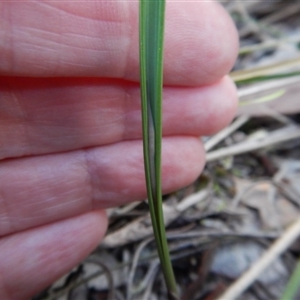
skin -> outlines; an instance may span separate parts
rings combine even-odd
[[[58,1],[4,1],[0,3],[0,213],[0,295],[3,300],[28,299],[74,267],[96,247],[104,236],[107,226],[105,208],[126,204],[132,201],[145,199],[146,193],[143,170],[138,63],[138,3],[133,1],[90,1],[80,2]],[[237,35],[233,24],[222,7],[213,2],[200,1],[185,3],[176,1],[167,4],[164,79],[165,84],[163,110],[163,193],[176,190],[194,181],[202,170],[205,160],[204,149],[198,136],[213,134],[228,124],[234,116],[237,103],[235,87],[226,75],[234,63],[238,48]]]

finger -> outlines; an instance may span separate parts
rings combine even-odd
[[[139,68],[138,55],[138,1],[91,1],[87,3],[62,1],[32,1],[5,1],[0,4],[1,17],[0,22],[0,74],[14,76],[73,76],[123,78],[129,80],[138,81]],[[201,85],[214,82],[224,76],[231,68],[236,57],[238,40],[235,28],[231,20],[223,8],[217,3],[210,1],[182,2],[178,1],[174,2],[170,1],[167,5],[166,17],[165,68],[165,83],[180,85]]]
[[[142,138],[141,127],[140,92],[137,85],[132,85],[87,79],[83,80],[75,79],[25,79],[17,81],[11,78],[6,78],[0,85],[0,158],[45,154],[72,150],[118,142],[125,140],[138,139]],[[231,81],[226,77],[212,85],[204,87],[184,88],[166,87],[164,91],[163,110],[163,132],[164,136],[175,135],[191,135],[196,136],[212,134],[230,122],[234,115],[237,103],[236,90]]]
[[[144,199],[146,193],[141,141],[131,141],[85,150],[61,154],[9,160],[2,162],[0,166],[0,235],[3,235],[78,215],[96,209],[101,209],[121,205],[131,201]],[[204,163],[204,152],[199,138],[189,137],[171,137],[163,139],[163,153],[162,168],[163,180],[162,184],[164,193],[178,189],[194,181],[201,171]]]
[[[28,299],[36,293],[47,287],[54,281],[69,271],[87,256],[99,243],[104,236],[107,224],[106,216],[104,212],[93,212],[59,222],[5,237],[0,240],[0,272],[3,276],[0,277],[0,291],[1,299],[6,300],[11,300]]]

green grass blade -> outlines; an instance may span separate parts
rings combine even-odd
[[[271,80],[278,79],[287,78],[291,77],[300,76],[300,71],[296,71],[294,72],[282,73],[267,75],[263,76],[251,77],[247,79],[235,80],[234,80],[236,84],[245,84],[254,83],[258,82]]]
[[[291,300],[295,299],[295,297],[298,291],[299,291],[300,281],[300,260],[298,260],[296,267],[280,299],[281,300]]]
[[[161,151],[162,129],[162,97],[163,75],[163,52],[165,0],[140,0],[140,72],[142,112],[144,158],[146,181],[149,205],[153,229],[162,268],[169,294],[171,299],[178,299],[176,284],[169,253],[166,237],[162,208],[161,179]]]
[[[281,89],[277,91],[259,98],[252,100],[240,101],[239,104],[240,107],[243,106],[251,105],[256,104],[269,102],[277,99],[284,95],[286,91],[284,90],[286,89]]]

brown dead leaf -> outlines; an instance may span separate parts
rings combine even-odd
[[[271,182],[266,181],[258,182],[254,184],[247,180],[235,178],[237,189],[241,195],[241,202],[248,207],[255,209],[258,211],[261,223],[264,230],[281,230],[299,217],[300,211],[288,200],[279,193],[277,187]]]

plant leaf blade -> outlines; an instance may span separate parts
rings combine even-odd
[[[161,151],[162,129],[162,100],[163,78],[163,50],[164,26],[165,0],[140,0],[140,72],[142,111],[143,138],[144,160],[146,181],[149,205],[155,239],[160,260],[169,293],[170,299],[178,299],[176,283],[171,263],[166,237],[162,208],[161,179]]]

